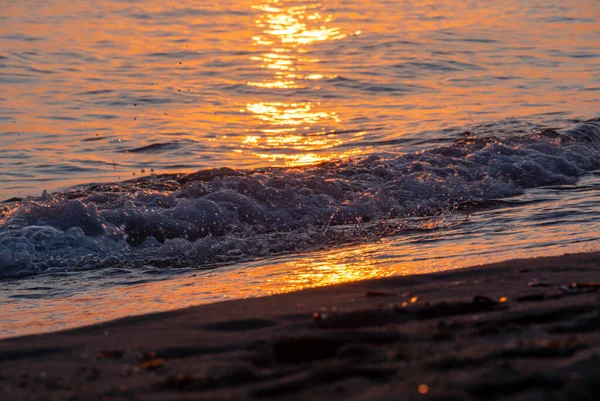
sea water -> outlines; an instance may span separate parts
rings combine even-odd
[[[0,200],[0,302],[0,337],[42,332],[137,314],[227,299],[263,295],[359,279],[437,271],[504,259],[598,250],[600,202],[600,8],[596,0],[571,2],[506,0],[497,2],[308,0],[304,1],[263,0],[227,2],[179,1],[56,1],[48,2],[21,1],[5,5],[0,16]]]

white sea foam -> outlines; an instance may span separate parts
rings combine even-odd
[[[419,227],[419,218],[445,215],[459,207],[520,194],[524,189],[546,185],[574,183],[580,175],[600,167],[600,119],[595,119],[565,132],[545,131],[524,136],[475,138],[468,135],[452,145],[388,158],[373,156],[326,163],[310,167],[289,169],[279,168],[256,170],[211,169],[188,175],[162,175],[122,183],[99,185],[51,195],[45,192],[40,197],[4,203],[0,212],[0,277],[15,277],[54,271],[70,271],[96,269],[114,265],[167,267],[186,266],[210,266],[243,259],[313,249],[356,240],[362,237],[395,234],[403,229]]]

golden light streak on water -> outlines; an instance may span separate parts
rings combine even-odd
[[[314,125],[323,120],[328,119],[338,122],[341,121],[336,112],[317,111],[313,111],[313,104],[309,102],[301,103],[265,102],[251,103],[247,105],[247,111],[254,113],[256,118],[270,125],[285,126],[297,126],[305,124]]]
[[[295,154],[273,153],[254,153],[255,155],[273,163],[283,161],[286,166],[302,166],[320,163],[333,159],[344,159],[353,156],[359,155],[363,153],[364,150],[358,149],[348,151],[339,153],[320,154],[314,153]]]
[[[372,252],[378,248],[378,244],[363,244],[362,246],[346,248],[338,251],[323,254],[322,259],[312,260],[307,258],[290,261],[289,266],[296,273],[289,276],[287,282],[283,283],[279,280],[268,281],[267,286],[274,285],[272,293],[290,292],[308,288],[335,284],[353,281],[393,276],[397,274],[393,269],[387,269],[378,265],[377,261],[371,257]]]
[[[264,3],[251,7],[262,12],[255,22],[263,34],[252,37],[253,46],[266,48],[260,55],[251,57],[261,68],[272,72],[272,77],[259,81],[250,81],[246,84],[251,87],[286,90],[305,88],[308,82],[337,78],[317,70],[322,60],[310,56],[310,45],[314,43],[339,40],[349,36],[337,27],[331,25],[334,16],[326,14],[324,5],[318,1],[301,4],[287,0],[268,0]],[[260,130],[263,135],[250,135],[242,140],[243,146],[263,149],[264,151],[253,151],[254,155],[273,163],[282,162],[286,165],[307,165],[345,156],[345,153],[335,154],[323,150],[343,145],[343,141],[333,132],[325,130],[324,126],[342,123],[341,119],[336,111],[327,109],[319,102],[257,101],[246,105],[245,111],[253,114],[255,119],[263,126]],[[286,94],[282,92],[281,99],[285,99]],[[351,154],[361,154],[355,150]],[[294,152],[285,152],[285,148]]]

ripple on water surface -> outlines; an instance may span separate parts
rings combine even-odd
[[[207,167],[252,168],[270,166],[295,166],[361,155],[411,153],[417,140],[431,147],[441,140],[452,140],[455,132],[474,129],[486,122],[495,122],[497,130],[510,117],[538,128],[563,128],[598,115],[600,68],[598,46],[600,15],[595,0],[567,3],[559,1],[531,4],[513,0],[496,3],[437,1],[291,1],[247,0],[224,4],[193,0],[180,7],[155,0],[131,4],[113,0],[41,3],[27,0],[6,6],[0,30],[0,92],[12,95],[0,97],[0,134],[4,145],[0,157],[0,199],[50,192],[78,183],[122,180],[154,170],[160,173],[190,172]],[[449,127],[464,127],[447,133]]]

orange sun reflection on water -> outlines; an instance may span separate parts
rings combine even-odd
[[[335,26],[329,26],[333,20],[333,15],[326,13],[323,3],[312,1],[268,0],[263,3],[251,7],[260,13],[254,23],[261,30],[261,34],[253,36],[253,47],[266,49],[251,59],[259,62],[259,67],[270,72],[269,77],[259,81],[248,81],[247,86],[275,90],[290,90],[306,88],[314,82],[335,77],[316,70],[321,60],[311,56],[311,45],[321,42],[340,40],[348,36]],[[331,127],[342,122],[336,111],[326,109],[320,102],[258,101],[250,103],[241,111],[251,113],[261,126],[259,130],[261,135],[248,135],[242,142],[242,147],[251,148],[254,155],[271,162],[283,161],[287,165],[301,165],[312,164],[334,158],[346,157],[363,152],[359,150],[337,153],[326,150],[342,145],[342,141]],[[360,139],[367,132],[358,132],[352,140]],[[282,93],[281,97],[287,97],[287,93]],[[257,148],[265,151],[256,151]]]
[[[378,244],[365,244],[356,247],[352,247],[333,252],[324,253],[322,258],[316,260],[306,258],[290,261],[288,266],[295,272],[284,283],[280,280],[269,280],[266,287],[274,286],[266,291],[270,293],[276,293],[297,291],[302,289],[329,285],[347,282],[391,276],[396,274],[395,270],[379,266],[372,256],[372,252],[377,249]]]

